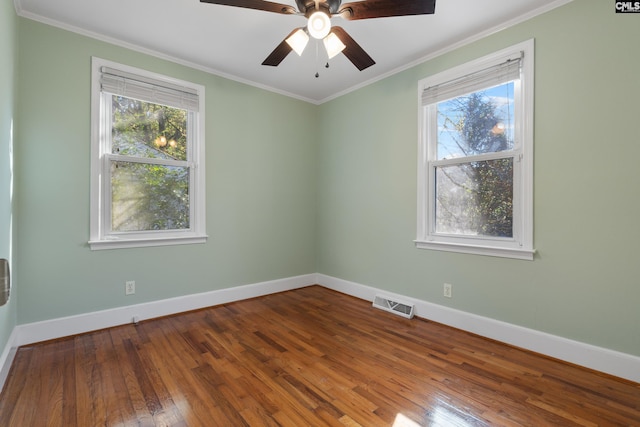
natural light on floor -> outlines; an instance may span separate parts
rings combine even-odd
[[[455,410],[447,404],[442,405],[444,406],[436,405],[430,415],[430,423],[427,425],[421,425],[401,413],[398,413],[393,423],[392,427],[462,427],[470,427],[471,423],[467,419],[463,418],[459,412]]]
[[[398,413],[395,419],[394,423],[392,427],[423,427],[411,420],[402,414]]]

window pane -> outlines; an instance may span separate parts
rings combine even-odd
[[[513,158],[486,161],[465,163],[457,165],[436,167],[436,186],[435,231],[439,233],[474,236],[507,237],[513,237]]]
[[[513,148],[514,102],[514,83],[510,82],[492,88],[451,99],[437,104],[438,129],[437,142],[437,159],[448,159],[509,150]]]
[[[183,160],[187,160],[187,111],[180,109],[137,100],[121,96],[112,95],[112,154],[117,154],[150,158],[157,158]]]
[[[189,167],[175,167],[138,163],[114,161],[111,166],[112,212],[112,230],[115,232],[188,229],[190,225],[189,198]]]

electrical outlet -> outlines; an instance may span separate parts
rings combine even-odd
[[[130,295],[135,294],[135,281],[126,281],[125,284],[125,295]]]
[[[452,285],[447,283],[444,283],[444,297],[451,298],[452,298]]]

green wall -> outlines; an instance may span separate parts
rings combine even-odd
[[[11,0],[0,0],[0,7],[0,68],[0,257],[11,261],[12,274],[16,272],[13,269],[15,257],[12,257],[13,244],[12,239],[12,221],[14,214],[14,206],[12,198],[12,164],[13,126],[15,106],[15,96],[16,76],[15,72],[17,19]],[[0,308],[0,349],[4,349],[17,322],[16,309],[17,305],[15,291],[16,275],[14,274],[13,281],[14,288],[9,302]]]
[[[579,0],[322,105],[319,109],[322,133],[318,157],[318,272],[492,318],[631,354],[640,355],[640,264],[638,257],[640,198],[639,138],[640,60],[636,43],[640,38],[640,15],[615,15],[613,3],[596,0]],[[531,38],[535,38],[535,94],[534,245],[538,252],[533,262],[416,249],[412,241],[416,236],[416,191],[418,106],[418,81],[426,76]],[[443,298],[444,282],[453,284],[453,299]]]
[[[16,150],[16,187],[19,216],[18,268],[21,281],[18,309],[18,322],[25,323],[311,273],[315,272],[315,141],[307,135],[314,135],[316,106],[131,51],[26,19],[19,19],[18,146]],[[134,249],[91,251],[89,246],[90,108],[90,66],[92,55],[205,85],[206,94],[206,177],[208,242],[204,244]],[[136,295],[124,296],[125,280],[136,280]]]
[[[598,0],[579,0],[319,106],[315,106],[24,19],[18,19],[18,57],[16,173],[19,296],[18,324],[315,272],[376,287],[472,313],[640,356],[639,264],[635,254],[640,235],[638,223],[640,170],[635,163],[640,154],[637,132],[640,60],[634,45],[640,37],[639,16],[614,14],[612,5]],[[538,252],[533,262],[415,249],[413,242],[416,226],[417,82],[423,77],[531,38],[536,39],[535,138],[535,246]],[[207,96],[207,244],[91,252],[87,245],[89,226],[89,112],[90,59],[92,55],[204,84]],[[12,91],[10,69],[0,66],[0,84]],[[124,281],[136,279],[137,295],[124,297]],[[453,283],[453,299],[442,298],[442,283]],[[0,118],[1,136],[7,135],[5,113]],[[7,229],[6,213],[0,217],[0,233]],[[1,54],[12,49],[2,36]],[[11,108],[11,102],[2,98],[0,108]],[[0,194],[5,200],[7,188],[0,188]],[[4,336],[16,321],[9,321]]]

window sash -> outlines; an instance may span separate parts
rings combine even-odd
[[[189,228],[181,229],[152,230],[140,231],[114,231],[112,225],[112,215],[113,201],[111,167],[112,162],[124,162],[168,166],[184,167],[189,169],[189,194],[194,194],[195,177],[194,172],[194,165],[191,159],[195,116],[193,112],[188,112],[187,121],[187,160],[178,160],[121,155],[112,152],[112,114],[111,96],[115,93],[102,91],[101,96],[101,101],[105,119],[105,137],[103,143],[103,161],[102,168],[105,178],[103,184],[103,197],[102,204],[104,211],[102,226],[106,238],[124,237],[128,236],[141,238],[158,233],[187,232],[193,231],[193,226],[195,219],[195,202],[194,197],[189,197]],[[146,99],[139,99],[145,102],[153,102]]]
[[[430,186],[428,192],[429,201],[430,200],[427,219],[428,229],[428,235],[432,241],[436,238],[451,242],[460,241],[464,241],[476,244],[480,241],[489,241],[502,242],[509,245],[515,245],[520,246],[520,242],[522,237],[520,232],[522,223],[521,216],[520,199],[522,196],[517,189],[520,187],[521,161],[521,155],[516,155],[512,152],[504,152],[499,153],[430,162],[428,168]],[[437,217],[436,213],[437,203],[437,183],[436,176],[438,168],[499,160],[512,159],[512,237],[506,237],[456,233],[452,233],[437,231]]]
[[[514,141],[514,148],[509,150],[447,159],[437,159],[436,151],[437,139],[437,109],[434,103],[423,107],[426,111],[425,117],[427,128],[433,130],[426,136],[428,140],[427,169],[429,185],[427,207],[427,239],[432,240],[438,239],[452,243],[457,241],[469,244],[477,244],[482,241],[502,242],[507,245],[519,247],[522,240],[521,229],[522,225],[520,203],[520,173],[522,155],[521,146]],[[472,163],[504,159],[513,158],[513,208],[512,237],[496,237],[480,235],[443,233],[436,231],[436,176],[437,168]],[[521,113],[517,107],[514,114],[514,122],[519,123]]]
[[[514,80],[514,121],[517,125],[521,119],[521,113],[518,108],[521,70],[521,60],[523,53],[521,52],[498,63],[480,70],[441,83],[426,87],[422,93],[422,105],[426,112],[427,127],[430,131],[427,136],[428,156],[429,205],[427,222],[429,238],[440,238],[473,242],[488,240],[507,242],[516,242],[520,237],[519,207],[515,201],[520,197],[517,188],[519,170],[518,161],[521,147],[516,136],[513,149],[503,151],[446,159],[437,159],[438,128],[437,103],[461,96],[488,89]],[[436,230],[436,209],[437,203],[436,178],[437,168],[442,167],[503,159],[513,158],[513,196],[514,200],[513,207],[512,237],[496,237],[481,235],[443,233]]]
[[[105,156],[103,160],[103,169],[105,177],[103,191],[104,197],[103,204],[104,208],[103,225],[104,234],[107,239],[112,238],[142,238],[152,236],[159,234],[185,233],[194,231],[194,222],[195,218],[194,211],[193,183],[195,178],[194,169],[188,162],[175,161],[171,162],[164,161],[158,162],[135,157],[120,156],[111,154]],[[114,230],[112,221],[113,209],[112,179],[111,166],[113,162],[139,163],[138,164],[180,167],[188,169],[188,177],[189,183],[188,187],[189,201],[189,227],[185,228],[171,228],[156,230],[144,230],[122,231]]]

